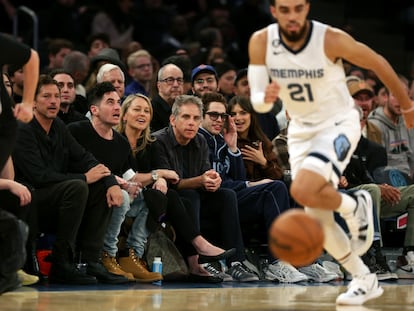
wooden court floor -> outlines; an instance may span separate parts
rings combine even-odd
[[[363,306],[335,306],[335,297],[346,289],[346,282],[336,282],[324,284],[281,284],[269,282],[260,282],[247,284],[235,283],[225,283],[209,286],[205,284],[173,283],[165,283],[161,286],[137,284],[111,286],[107,285],[83,286],[76,286],[40,285],[32,287],[23,287],[15,291],[0,295],[0,311],[7,311],[48,311],[52,310],[67,311],[139,311],[162,310],[180,311],[201,310],[235,310],[239,311],[248,310],[293,310],[322,311],[326,310],[345,311],[402,310],[414,310],[414,280],[400,280],[395,283],[381,283],[384,289],[384,294],[379,298],[368,302]]]

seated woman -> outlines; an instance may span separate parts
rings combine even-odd
[[[141,94],[134,94],[128,96],[123,103],[121,111],[121,122],[117,129],[121,133],[126,136],[130,144],[136,160],[136,167],[138,168],[137,181],[141,182],[143,186],[148,186],[161,191],[168,199],[166,216],[173,226],[177,233],[177,241],[182,241],[181,250],[183,255],[187,257],[190,273],[197,279],[201,281],[212,282],[217,282],[222,280],[212,276],[199,264],[202,262],[215,261],[232,255],[234,250],[225,251],[207,241],[195,227],[194,222],[196,215],[192,215],[191,210],[180,198],[176,191],[167,188],[167,181],[175,183],[178,182],[177,174],[173,171],[164,169],[160,169],[154,170],[154,160],[157,156],[152,144],[155,140],[150,134],[150,130],[149,126],[152,116],[152,107],[149,98]],[[158,186],[158,180],[166,180],[162,187]]]
[[[257,116],[248,97],[238,96],[234,96],[229,102],[227,111],[232,117],[235,123],[237,131],[237,145],[241,152],[243,157],[243,161],[246,169],[246,175],[248,180],[255,181],[263,179],[282,180],[284,175],[279,158],[273,150],[273,144],[263,132],[257,120]],[[335,273],[330,272],[319,264],[312,264],[310,266],[299,268],[299,272],[305,274],[309,280],[320,282],[328,282],[337,278]],[[273,271],[277,276],[277,271],[272,270],[270,265],[269,270]],[[295,203],[290,200],[291,207]]]

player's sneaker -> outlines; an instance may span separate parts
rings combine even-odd
[[[294,283],[298,282],[307,281],[308,277],[304,274],[291,265],[285,262],[281,261],[276,262],[271,264],[264,268],[265,277],[267,280],[276,281],[283,283]]]
[[[308,266],[302,267],[299,268],[298,271],[306,275],[310,281],[318,282],[323,283],[332,281],[337,279],[337,274],[330,271],[325,268],[319,264],[315,263]]]
[[[367,191],[363,190],[357,190],[351,195],[357,200],[357,205],[353,213],[347,214],[341,214],[345,220],[349,230],[351,237],[351,248],[359,257],[366,253],[371,246],[373,241],[374,233],[373,212],[372,199],[370,195]]]
[[[361,305],[368,300],[376,298],[382,295],[383,289],[379,286],[376,274],[372,273],[361,276],[355,276],[348,286],[348,288],[346,292],[339,295],[336,300],[336,303],[340,305]]]

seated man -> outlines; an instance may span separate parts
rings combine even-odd
[[[290,201],[288,191],[283,181],[266,178],[248,182],[241,152],[237,146],[237,134],[235,121],[226,114],[227,106],[226,100],[221,94],[212,92],[203,95],[202,99],[204,107],[204,118],[199,133],[206,138],[209,149],[209,157],[213,167],[220,175],[223,181],[221,187],[232,189],[236,192],[241,226],[245,229],[257,223],[264,228],[267,233],[274,219],[283,212],[290,208]],[[310,279],[320,282],[326,282],[335,279],[336,275],[331,274],[319,265],[312,265],[308,267],[304,267],[299,271],[291,265],[275,258],[269,252],[268,257],[270,264],[264,267],[265,277],[270,280],[291,283],[304,281]]]
[[[158,273],[149,272],[138,259],[142,258],[147,237],[146,222],[148,211],[142,198],[135,198],[138,187],[129,190],[133,203],[130,208],[130,198],[128,194],[128,183],[123,180],[123,202],[121,206],[113,211],[111,219],[104,241],[102,260],[105,267],[112,273],[124,276],[131,280],[135,279],[141,282],[149,282],[161,280],[162,276]],[[88,98],[92,119],[73,123],[68,127],[74,137],[84,148],[92,153],[99,161],[105,165],[117,176],[122,176],[131,168],[132,154],[128,141],[112,128],[120,122],[120,98],[114,86],[109,82],[103,82],[96,85],[89,93]],[[118,236],[122,222],[129,211],[135,218],[130,234],[133,245],[129,245],[130,249],[127,259],[123,259],[124,264],[119,265],[116,259]]]
[[[31,185],[35,189],[34,196],[35,205],[40,232],[54,232],[56,236],[52,251],[53,260],[50,275],[50,281],[71,284],[93,284],[97,281],[114,284],[128,282],[127,278],[110,273],[103,267],[100,258],[104,235],[111,215],[112,208],[121,205],[123,198],[121,190],[115,178],[107,167],[101,164],[75,140],[61,120],[57,116],[60,104],[60,90],[57,82],[49,76],[41,76],[35,93],[34,112],[34,119],[29,124],[19,124],[17,143],[13,155],[16,171],[16,179]],[[87,263],[86,274],[76,269],[74,259],[75,250],[80,251],[82,259]]]
[[[222,188],[220,175],[211,168],[207,143],[203,137],[197,132],[202,120],[202,102],[198,97],[187,95],[181,95],[176,98],[172,110],[172,114],[170,118],[170,126],[153,134],[157,139],[154,143],[159,153],[158,168],[172,169],[178,173],[180,179],[176,186],[181,196],[191,200],[196,217],[195,222],[198,229],[207,223],[215,223],[219,222],[221,247],[225,249],[236,248],[236,254],[227,259],[228,268],[228,274],[217,274],[218,270],[210,271],[225,278],[231,279],[243,282],[259,280],[257,276],[248,270],[242,263],[245,259],[244,247],[240,228],[236,194],[233,190]]]

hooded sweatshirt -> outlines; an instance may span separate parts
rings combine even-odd
[[[369,118],[370,121],[381,129],[383,146],[386,148],[388,161],[388,165],[398,169],[412,177],[414,170],[414,161],[412,147],[410,144],[410,134],[405,125],[402,117],[399,117],[396,125],[385,115],[382,107],[375,110]]]

